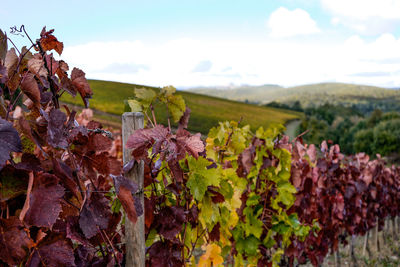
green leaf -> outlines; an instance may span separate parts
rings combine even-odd
[[[140,104],[142,105],[144,109],[147,109],[154,100],[156,98],[156,94],[152,89],[140,88],[136,88],[135,91],[135,96],[140,100]]]
[[[259,199],[262,198],[258,195],[257,195],[253,192],[251,192],[246,202],[246,205],[249,206],[253,206],[258,204],[259,203]]]
[[[147,235],[145,243],[146,247],[150,247],[156,240],[157,236],[158,236],[157,231],[156,229],[151,229],[150,233]]]
[[[272,257],[273,267],[278,267],[281,260],[281,258],[284,253],[285,252],[281,249],[277,249],[273,255]]]
[[[278,190],[279,194],[278,196],[278,200],[284,204],[288,208],[292,205],[293,205],[295,198],[293,194],[289,192],[285,191],[282,191]]]
[[[172,95],[176,92],[176,88],[172,86],[166,86],[162,88],[161,89],[161,94],[165,95],[167,97]]]
[[[220,216],[220,214],[218,206],[213,203],[210,196],[206,195],[201,203],[201,207],[199,217],[200,222],[202,222],[203,226],[212,229],[212,228],[217,221]]]
[[[258,209],[254,215],[255,208],[249,207],[249,206],[245,208],[243,212],[246,216],[244,227],[245,232],[246,236],[254,235],[255,237],[260,238],[261,235],[263,231],[263,223],[262,221],[258,219],[258,217],[262,212],[262,208]]]
[[[127,100],[127,102],[131,110],[131,112],[141,112],[143,111],[142,106],[137,100],[133,100],[129,99],[131,100]]]
[[[280,191],[286,191],[290,193],[294,193],[293,194],[297,192],[296,188],[290,183],[288,182],[281,182],[283,183],[278,183],[277,186],[277,190]]]
[[[279,222],[279,223],[272,226],[272,230],[278,233],[279,234],[283,234],[288,233],[286,232],[290,230],[290,226],[285,224],[284,222]]]
[[[196,200],[201,201],[202,201],[203,198],[207,190],[207,186],[206,179],[202,176],[197,173],[194,173],[194,174],[190,176],[186,184],[186,185],[190,190],[191,193]]]
[[[221,188],[220,191],[226,200],[227,199],[231,199],[234,193],[233,189],[231,185],[231,184],[224,180],[220,181],[220,183]]]
[[[206,159],[202,157],[196,159],[191,156],[187,159],[189,167],[189,178],[187,183],[187,187],[189,188],[191,192],[194,196],[196,200],[201,201],[206,191],[208,186],[219,186],[221,175],[219,169],[212,168],[208,169],[207,168],[211,163]]]
[[[174,122],[178,122],[183,115],[186,109],[185,101],[181,95],[171,95],[170,97],[169,95],[167,99],[168,103],[168,110],[171,115]]]
[[[260,243],[261,243],[259,239],[258,239],[254,236],[250,236],[244,240],[244,250],[246,253],[248,255],[253,256],[251,255],[256,255],[258,251],[258,247]]]
[[[272,248],[276,243],[275,239],[273,237],[274,231],[270,230],[269,229],[267,236],[264,238],[263,243],[264,246],[269,249],[270,248]]]

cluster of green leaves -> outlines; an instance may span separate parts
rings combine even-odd
[[[285,249],[289,246],[293,238],[303,239],[308,235],[310,227],[300,223],[295,213],[288,211],[295,201],[296,188],[290,183],[291,155],[285,147],[287,141],[280,139],[281,128],[258,129],[256,133],[252,133],[249,126],[241,126],[236,122],[224,122],[211,129],[204,144],[199,135],[193,135],[186,131],[190,110],[186,108],[182,98],[174,94],[174,87],[165,87],[158,93],[144,88],[135,90],[135,98],[126,101],[134,112],[141,111],[146,114],[149,128],[136,131],[129,139],[127,144],[136,160],[145,160],[145,205],[146,239],[148,263],[153,266],[163,266],[167,264],[179,266],[195,262],[194,249],[202,248],[205,252],[198,262],[199,266],[217,266],[225,262],[240,266],[248,264],[278,265]],[[179,121],[178,130],[174,134],[171,129],[158,124],[147,115],[150,110],[155,119],[153,105],[156,100],[165,103],[174,121]]]
[[[181,117],[182,117],[185,110],[185,104],[184,100],[181,95],[174,95],[177,89],[172,86],[168,86],[161,88],[160,93],[156,93],[154,90],[143,88],[136,88],[134,89],[136,99],[132,99],[126,100],[132,112],[142,112],[147,115],[149,108],[154,113],[153,103],[158,101],[166,105],[168,111],[174,122],[178,122]]]

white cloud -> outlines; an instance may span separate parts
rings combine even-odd
[[[321,3],[324,8],[334,15],[334,19],[332,20],[332,24],[335,25],[341,24],[353,29],[363,34],[369,34],[374,35],[392,31],[396,27],[400,24],[400,0],[321,0]]]
[[[270,83],[288,86],[328,81],[349,82],[382,86],[400,86],[400,39],[396,39],[392,34],[384,34],[369,43],[357,35],[351,37],[344,42],[328,43],[318,43],[314,41],[304,41],[300,43],[278,39],[262,42],[203,41],[188,39],[178,39],[163,43],[119,42],[92,43],[70,47],[65,47],[63,58],[69,63],[71,68],[75,66],[83,69],[89,78],[126,82],[159,86],[172,85],[182,88],[203,85],[203,86],[239,84],[251,84],[256,85]],[[202,72],[192,72],[198,67],[199,63],[203,64]]]
[[[376,17],[383,19],[400,19],[400,1],[396,0],[321,0],[323,6],[331,11],[335,14],[347,17],[355,18],[361,20],[365,20]]]
[[[282,37],[289,37],[301,35],[306,35],[318,33],[320,32],[320,30],[315,22],[306,11],[298,8],[291,11],[284,7],[280,7],[271,14],[267,22],[267,26],[270,31],[270,36],[279,38]]]

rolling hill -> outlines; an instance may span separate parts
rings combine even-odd
[[[182,95],[185,100],[186,104],[192,111],[189,126],[189,130],[203,133],[204,134],[208,133],[209,129],[217,125],[219,121],[232,120],[238,121],[242,118],[243,125],[250,124],[251,128],[255,129],[260,126],[266,127],[273,124],[284,124],[289,121],[294,120],[302,116],[302,114],[297,112],[286,110],[248,104],[200,94],[184,91],[179,91],[176,93]],[[94,93],[93,97],[90,101],[90,107],[100,112],[95,113],[103,120],[107,120],[116,123],[120,123],[120,116],[125,110],[123,100],[134,97],[134,87],[144,87],[158,90],[158,88],[132,84],[95,80],[89,80],[89,83]],[[82,106],[82,101],[79,97],[73,98],[65,93],[60,100],[66,103]],[[161,107],[156,107],[157,120],[162,123],[166,123],[166,114]]]
[[[264,95],[272,92],[277,91],[285,88],[278,85],[272,85],[266,84],[268,85],[254,86],[250,86],[228,87],[200,87],[192,89],[190,91],[201,94],[209,95],[239,101],[258,102],[266,96]]]
[[[241,101],[257,99],[256,103],[265,104],[274,101],[284,103],[292,103],[298,100],[303,107],[312,106],[317,106],[328,102],[332,104],[339,104],[358,107],[361,111],[370,111],[376,108],[379,108],[385,111],[394,110],[400,110],[400,90],[388,89],[379,87],[360,85],[341,83],[320,83],[286,88],[277,86],[247,86],[224,90],[222,95],[227,98],[231,98],[235,97],[235,99]],[[221,91],[219,87],[213,88],[194,88],[189,91],[199,93],[209,95],[217,95],[221,96]],[[240,93],[240,98],[238,92],[247,92],[245,93]]]

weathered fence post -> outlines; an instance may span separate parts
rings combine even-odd
[[[145,239],[144,214],[138,218],[136,224],[131,223],[131,221],[127,219],[125,221],[125,231],[126,253],[126,267],[145,267]],[[144,117],[142,113],[134,112],[127,112],[122,115],[122,134],[123,156],[123,161],[124,165],[132,160],[131,151],[132,150],[124,148],[129,137],[135,130],[142,129],[144,125]],[[134,168],[125,176],[139,185],[139,189],[143,189],[143,161],[139,164],[135,164]],[[139,196],[142,206],[144,206],[143,193]]]

